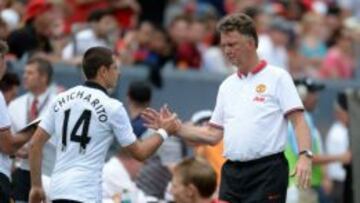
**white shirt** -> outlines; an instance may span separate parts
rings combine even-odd
[[[326,142],[327,153],[330,155],[339,155],[345,153],[349,148],[349,143],[348,130],[343,124],[339,122],[335,122],[331,127],[330,129],[327,137]],[[339,162],[335,162],[328,165],[328,175],[330,179],[340,181],[344,181],[346,177],[346,171],[343,167],[343,165]]]
[[[28,116],[35,96],[31,93],[27,93],[12,101],[9,105],[9,112],[11,120],[12,126],[12,132],[15,133],[25,127],[30,121]],[[43,152],[42,173],[49,176],[53,170],[56,153],[55,144],[56,146],[56,139],[52,137],[45,145]],[[45,92],[38,97],[38,103],[37,107],[39,112],[39,117],[43,116],[45,111],[50,107],[51,102],[56,96],[55,92],[49,87]],[[29,171],[30,169],[28,159],[19,159],[18,168]]]
[[[113,157],[106,163],[103,169],[103,176],[102,174],[103,180],[102,184],[103,190],[103,201],[110,199],[117,194],[121,194],[125,189],[130,192],[132,198],[132,202],[146,202],[144,193],[140,190],[132,180],[128,172],[125,168],[123,164],[117,157]]]
[[[65,59],[70,59],[76,56],[80,56],[84,54],[89,48],[97,46],[108,47],[107,42],[103,39],[97,37],[92,29],[88,28],[90,29],[83,30],[76,34],[75,38],[76,39],[72,41],[66,46],[65,47],[62,52],[62,58]]]
[[[57,152],[55,166],[51,179],[50,194],[52,200],[61,199],[66,199],[88,203],[97,202],[101,202],[102,197],[101,186],[102,169],[104,164],[106,154],[115,137],[122,146],[128,146],[136,141],[136,137],[133,132],[128,116],[121,102],[111,98],[106,94],[106,90],[94,83],[87,82],[85,86],[77,86],[66,91],[57,96],[48,112],[45,115],[39,125],[43,129],[51,136],[56,136],[58,141],[56,148]]]
[[[288,55],[285,47],[281,46],[275,46],[271,39],[268,35],[263,34],[259,36],[259,42],[257,52],[258,53],[260,58],[265,60],[270,64],[281,68],[288,69]]]
[[[266,65],[262,70],[258,67],[252,70],[258,69],[258,72],[254,71],[246,76],[240,76],[236,74],[231,75],[221,84],[218,92],[216,104],[210,123],[224,129],[224,156],[233,161],[245,161],[257,159],[262,157],[284,151],[287,137],[287,120],[284,116],[296,109],[304,109],[291,77],[285,70],[271,65]],[[267,64],[263,61],[262,64]]]
[[[4,131],[5,130],[10,129],[11,125],[10,119],[9,117],[7,108],[5,100],[3,95],[1,91],[0,92],[0,131]],[[0,173],[6,175],[9,179],[10,177],[11,161],[10,156],[1,152],[0,153]],[[0,135],[0,143],[3,138],[2,139]]]

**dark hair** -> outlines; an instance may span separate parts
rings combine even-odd
[[[5,73],[1,81],[0,82],[0,90],[4,92],[9,91],[12,87],[16,86],[20,86],[20,80],[17,74],[8,72],[6,73]]]
[[[131,82],[128,89],[128,95],[130,99],[140,105],[146,105],[151,101],[152,93],[151,87],[147,82],[141,81],[133,81],[135,82]]]
[[[8,46],[6,42],[2,40],[0,40],[0,55],[5,55],[9,50]]]
[[[339,92],[337,95],[337,100],[336,102],[340,108],[347,112],[348,110],[348,104],[347,95],[343,92]]]
[[[48,60],[41,57],[33,57],[27,61],[27,65],[34,64],[38,65],[37,66],[37,69],[41,75],[46,75],[47,77],[47,82],[48,86],[52,81],[53,73],[53,68],[52,64]]]
[[[113,51],[105,47],[92,47],[85,52],[82,63],[83,69],[84,74],[87,79],[94,79],[96,76],[101,66],[105,66],[106,68],[110,68],[111,64],[112,64],[114,63],[113,58]]]
[[[99,10],[95,10],[90,13],[87,19],[88,22],[98,22],[104,17],[109,15],[113,16],[113,10],[111,9],[97,9]]]
[[[219,32],[229,32],[236,31],[243,35],[245,35],[253,38],[255,42],[256,48],[258,45],[258,38],[255,25],[254,22],[251,17],[243,13],[237,13],[235,14],[229,15],[221,19],[217,26],[218,33]]]
[[[186,158],[177,165],[174,170],[174,173],[179,174],[183,184],[186,185],[192,184],[196,187],[200,194],[204,198],[208,198],[212,196],[215,191],[217,186],[216,173],[215,171],[208,162],[202,159],[198,158]]]

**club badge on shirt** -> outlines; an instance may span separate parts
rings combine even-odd
[[[258,86],[257,84],[255,91],[256,89],[257,94],[254,98],[253,101],[256,102],[262,103],[265,102],[265,97],[261,95],[266,91],[267,88],[265,84],[259,84]]]

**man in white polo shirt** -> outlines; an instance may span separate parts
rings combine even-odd
[[[288,165],[283,153],[285,147],[287,135],[287,120],[290,119],[295,128],[300,151],[299,159],[294,173],[297,177],[299,186],[304,188],[309,186],[309,180],[311,176],[311,142],[308,128],[304,120],[303,107],[291,77],[283,68],[275,67],[258,58],[256,51],[258,40],[254,24],[251,18],[244,14],[237,13],[224,18],[219,22],[218,29],[221,35],[221,46],[225,55],[231,63],[238,67],[238,72],[228,77],[221,85],[219,89],[215,108],[209,125],[204,127],[196,127],[184,124],[178,133],[184,138],[196,142],[214,145],[224,137],[224,156],[229,160],[223,165],[220,189],[220,199],[228,202],[245,203],[261,203],[268,202],[285,203],[286,193],[288,181]],[[156,128],[155,122],[160,114],[149,109],[144,115],[150,126]]]
[[[17,135],[12,135],[10,128],[11,126],[10,118],[8,112],[5,100],[3,96],[2,92],[0,92],[0,203],[10,203],[10,192],[11,188],[10,181],[11,162],[10,155],[12,155],[24,144],[31,138],[32,133],[25,133]],[[5,42],[0,41],[0,80],[1,80],[6,70],[6,67],[4,57],[7,52],[8,48]]]

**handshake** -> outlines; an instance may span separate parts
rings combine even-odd
[[[182,122],[178,117],[176,113],[170,111],[170,110],[167,105],[165,105],[158,111],[154,110],[156,109],[148,108],[142,112],[142,118],[144,119],[146,127],[151,128],[157,130],[161,128],[165,130],[168,134],[172,135],[176,135],[180,130],[182,127]]]

